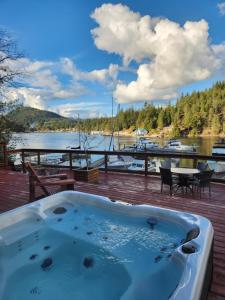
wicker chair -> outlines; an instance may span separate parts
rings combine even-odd
[[[161,194],[163,191],[163,185],[168,185],[170,188],[170,195],[172,195],[173,189],[173,188],[178,185],[176,184],[178,183],[177,179],[173,177],[170,169],[166,168],[164,168],[160,167],[161,183]]]
[[[209,195],[211,198],[211,179],[214,173],[214,171],[212,170],[208,171],[203,171],[196,175],[194,180],[192,182],[191,180],[191,185],[198,190],[200,194],[200,199],[201,197],[202,193],[202,189],[204,192],[204,188],[207,187],[208,187]]]

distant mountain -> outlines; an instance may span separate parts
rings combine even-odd
[[[17,131],[16,127],[20,131],[22,127],[24,129],[21,131],[28,130],[36,130],[43,127],[44,125],[45,124],[60,123],[58,124],[67,123],[71,120],[67,118],[65,118],[53,112],[38,109],[30,107],[22,106],[18,107],[7,115],[7,119],[14,124],[15,124],[15,131]]]
[[[29,107],[23,107],[23,106],[17,108],[9,113],[7,116],[9,120],[27,129],[30,128],[34,128],[38,125],[40,124],[44,124],[45,122],[54,121],[60,121],[68,119],[66,118],[65,118],[53,112],[38,109]]]

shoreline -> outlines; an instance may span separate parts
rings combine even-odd
[[[172,138],[168,135],[170,134],[159,133],[155,133],[143,135],[136,135],[135,133],[127,131],[119,131],[119,136],[122,137],[126,137],[141,138],[139,137],[152,138],[168,139]],[[13,132],[13,134],[20,134],[39,133],[79,133],[78,131],[70,130],[50,130],[46,131],[37,131],[17,132]],[[205,138],[209,137],[220,138],[225,138],[225,134],[222,133],[217,135],[209,133],[207,134],[203,133],[205,134],[201,134],[193,136],[180,136],[175,138]],[[110,136],[112,135],[112,133],[105,131],[91,131],[91,135],[95,135]],[[118,132],[116,130],[114,133],[114,137],[116,137],[118,136]]]

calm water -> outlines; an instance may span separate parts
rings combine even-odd
[[[64,133],[58,132],[51,132],[47,133],[27,133],[15,134],[14,136],[16,139],[16,148],[39,148],[60,149],[64,149],[72,147],[75,147],[79,145],[79,138],[77,133],[72,133],[68,132]],[[200,154],[211,155],[211,151],[213,144],[219,139],[215,137],[205,137],[203,138],[180,138],[183,144],[191,145],[193,144],[197,145]],[[115,146],[115,149],[118,149],[118,137],[114,137],[114,143],[111,142],[111,136],[98,136],[91,136],[91,140],[90,143],[91,149],[109,150],[110,143]],[[133,145],[136,141],[136,137],[120,137],[119,142],[121,146],[126,145]],[[153,140],[157,141],[160,145],[164,144],[165,140],[158,138]]]

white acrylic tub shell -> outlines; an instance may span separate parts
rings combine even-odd
[[[36,230],[44,224],[45,220],[52,209],[60,205],[66,208],[72,207],[78,203],[88,203],[88,205],[98,206],[109,211],[115,211],[119,214],[133,216],[140,216],[147,217],[150,215],[175,223],[190,229],[197,225],[200,229],[200,234],[194,239],[186,244],[194,244],[197,249],[196,253],[188,254],[182,253],[181,246],[176,249],[176,257],[184,266],[184,272],[176,289],[170,299],[191,300],[199,300],[200,298],[205,274],[213,240],[213,229],[209,220],[201,216],[148,205],[132,205],[120,201],[112,202],[109,198],[90,194],[72,191],[65,191],[60,193],[50,196],[30,204],[23,206],[0,215],[0,243],[7,245],[19,239]],[[126,292],[120,300],[130,300]],[[41,220],[37,224],[37,218]],[[10,226],[16,224],[18,226]]]

